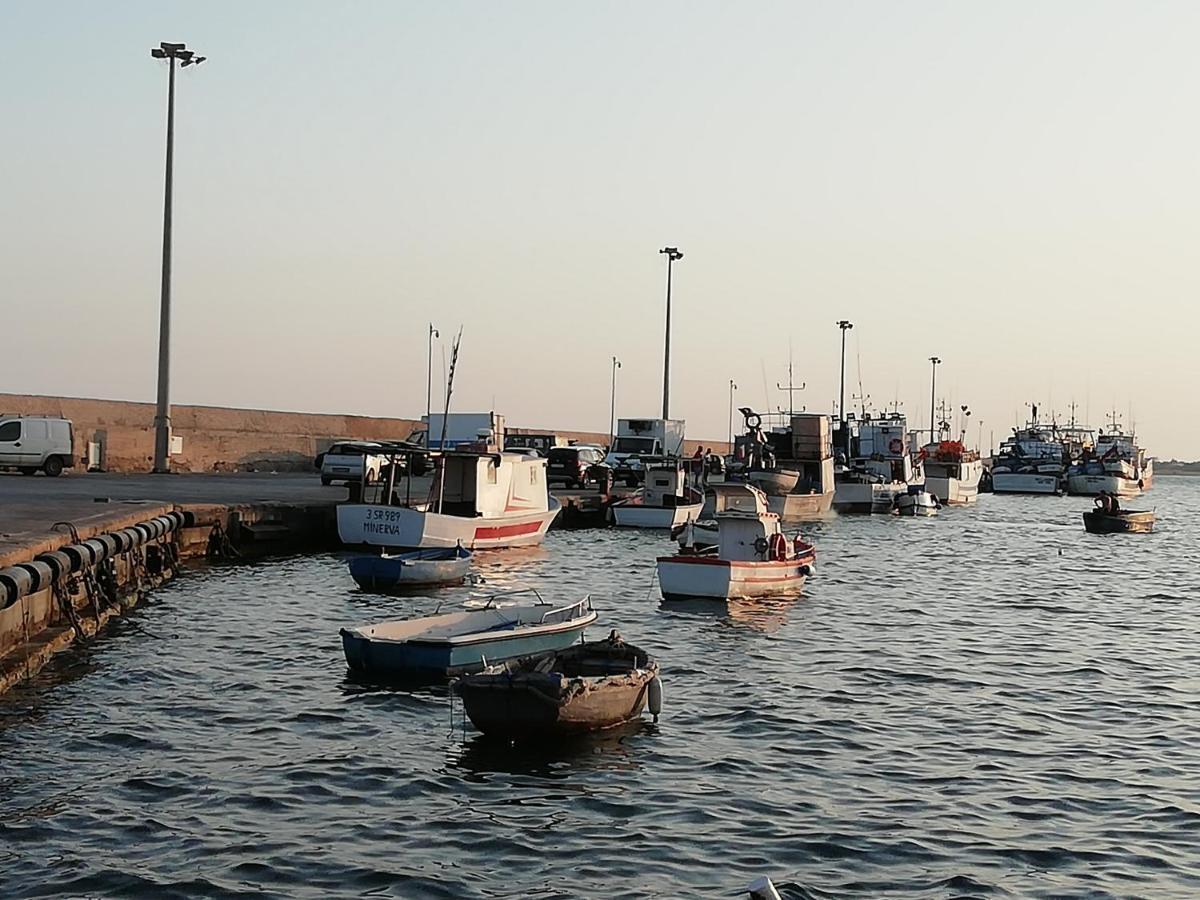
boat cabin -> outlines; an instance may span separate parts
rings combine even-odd
[[[435,462],[435,474],[427,502],[421,506],[428,511],[439,511],[447,515],[460,516],[499,517],[525,511],[542,511],[547,509],[546,459],[537,456],[506,452],[494,453],[446,451]]]
[[[781,531],[779,515],[768,511],[766,495],[756,487],[744,484],[713,485],[715,496],[714,504],[719,508],[715,515],[719,524],[718,537],[718,555],[720,559],[732,561],[762,561],[764,544],[771,536]]]
[[[661,458],[646,461],[644,469],[644,482],[642,498],[643,505],[650,507],[669,508],[690,502],[687,472],[682,461],[675,458]]]

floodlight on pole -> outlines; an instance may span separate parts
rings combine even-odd
[[[159,347],[157,395],[155,422],[155,448],[153,470],[156,474],[169,472],[171,433],[169,389],[170,365],[171,264],[172,234],[174,107],[176,61],[183,67],[204,62],[206,57],[198,57],[182,43],[161,42],[158,48],[152,48],[150,52],[153,58],[167,60],[169,69],[165,175],[163,242],[161,282]]]
[[[672,266],[674,262],[683,258],[683,254],[675,247],[663,247],[658,253],[667,255],[668,261],[668,267],[666,297],[666,317],[664,363],[663,394],[662,416],[664,420],[669,418],[670,345],[671,329],[671,302]]]

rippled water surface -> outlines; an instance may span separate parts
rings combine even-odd
[[[483,586],[399,600],[358,593],[337,555],[192,571],[89,647],[64,655],[34,682],[0,699],[0,896],[76,896],[733,897],[759,874],[771,874],[786,897],[1200,896],[1200,613],[1200,480],[1162,478],[1141,505],[1158,507],[1159,532],[1150,536],[1089,536],[1079,522],[1087,500],[985,496],[976,510],[950,510],[934,521],[844,517],[804,528],[818,546],[818,569],[801,600],[767,604],[665,606],[652,586],[654,555],[669,546],[660,534],[616,531],[552,532],[544,548],[486,555],[479,566],[492,588],[533,585],[558,600],[591,592],[602,615],[596,638],[613,626],[663,660],[666,697],[662,721],[544,751],[499,749],[451,717],[446,692],[366,688],[346,681],[338,626],[432,611],[438,600],[460,602]]]

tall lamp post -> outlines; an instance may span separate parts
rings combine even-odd
[[[150,50],[153,59],[167,59],[169,67],[163,241],[161,284],[159,350],[156,416],[155,421],[155,448],[153,473],[166,473],[170,471],[170,405],[169,401],[171,280],[173,149],[174,125],[175,64],[178,60],[181,68],[205,62],[205,57],[197,56],[182,43],[161,42],[159,47]]]
[[[427,401],[426,424],[426,441],[427,447],[429,442],[429,434],[428,430],[430,426],[431,410],[432,368],[432,350],[433,340],[440,337],[439,331],[429,322],[428,343],[427,368]]]
[[[845,411],[845,366],[846,332],[854,327],[852,323],[846,320],[841,320],[836,323],[841,331],[841,369],[839,403],[838,407],[840,427],[840,435],[847,460],[849,459],[849,441],[847,423]]]
[[[729,399],[729,452],[733,453],[734,446],[733,433],[734,392],[739,388],[733,379],[731,379],[729,383],[730,390]]]
[[[683,254],[676,247],[665,247],[658,252],[667,255],[668,261],[668,267],[666,297],[666,318],[664,364],[663,395],[662,418],[669,419],[669,386],[670,364],[671,312],[671,301],[672,267],[674,262],[683,258]]]
[[[615,428],[615,392],[616,376],[617,370],[621,368],[621,361],[614,355],[612,359],[611,388],[610,413],[610,432],[609,447],[611,448],[614,442]]]
[[[930,357],[931,367],[931,407],[930,440],[931,445],[936,441],[935,431],[936,425],[935,405],[936,387],[936,367],[943,361],[939,358],[934,356]]]

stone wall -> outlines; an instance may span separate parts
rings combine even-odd
[[[314,457],[338,439],[403,440],[421,423],[415,419],[283,412],[183,405],[172,407],[173,435],[182,439],[182,452],[172,457],[172,465],[177,471],[311,470]],[[65,417],[73,421],[77,471],[82,471],[89,441],[103,444],[103,468],[113,472],[146,472],[152,468],[154,448],[154,404],[145,403],[0,393],[0,413]],[[607,445],[608,433],[559,432],[570,440]],[[702,442],[724,453],[726,442]],[[699,443],[687,440],[685,450],[690,456]],[[514,429],[536,431],[547,429]]]

